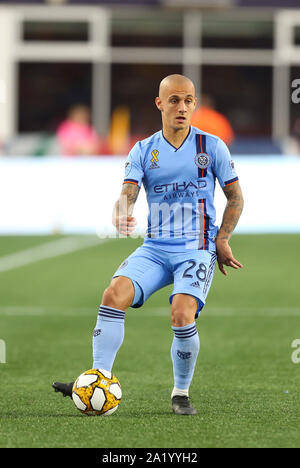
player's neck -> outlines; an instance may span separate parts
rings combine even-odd
[[[176,148],[179,148],[185,140],[189,134],[190,130],[190,126],[186,129],[176,129],[163,127],[162,131],[164,137],[170,144]]]

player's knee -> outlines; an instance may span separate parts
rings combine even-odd
[[[192,297],[187,296],[185,297],[174,296],[171,309],[171,320],[172,326],[179,327],[185,326],[189,324],[194,322],[195,318],[196,308],[197,310],[197,304],[196,300]]]
[[[102,304],[110,307],[122,310],[126,310],[131,304],[133,300],[134,292],[134,288],[128,287],[128,284],[126,288],[120,281],[115,281],[113,280],[111,284],[105,290],[102,297]]]
[[[183,309],[177,308],[175,308],[171,310],[171,318],[172,326],[177,327],[182,327],[191,323],[194,321],[194,315],[192,318],[190,312],[188,311]]]
[[[111,285],[107,288],[106,288],[103,294],[102,299],[102,304],[108,306],[106,307],[110,307],[122,310],[123,309],[125,304],[126,304],[126,298],[122,297],[119,292],[117,287],[113,285]]]

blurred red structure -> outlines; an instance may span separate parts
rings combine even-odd
[[[194,112],[191,122],[192,125],[206,132],[210,133],[219,137],[229,146],[230,146],[234,139],[234,132],[232,127],[228,119],[224,115],[219,112],[215,110],[214,100],[209,96],[203,95],[201,100],[201,104],[199,108]]]

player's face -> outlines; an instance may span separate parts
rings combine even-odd
[[[185,84],[170,84],[164,88],[159,98],[157,98],[156,103],[157,107],[161,110],[162,116],[163,126],[170,128],[176,131],[179,130],[186,130],[190,125],[191,118],[196,106],[196,100],[193,85],[188,82]]]

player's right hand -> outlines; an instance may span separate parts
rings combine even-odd
[[[128,237],[132,234],[136,227],[137,223],[135,218],[131,216],[127,216],[123,215],[125,216],[119,216],[115,221],[115,226],[118,232],[123,235]]]
[[[225,240],[218,240],[218,238],[216,242],[217,254],[217,258],[219,269],[223,275],[227,276],[227,272],[224,267],[224,265],[236,269],[243,268],[243,266],[239,261],[235,259],[232,253],[232,251],[227,241]]]

